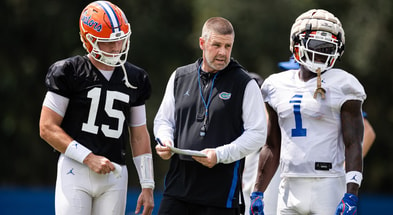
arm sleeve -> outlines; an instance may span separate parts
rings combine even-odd
[[[135,106],[130,108],[130,121],[129,125],[130,127],[134,127],[141,126],[146,124],[146,114],[145,105],[141,105],[139,106]]]
[[[162,140],[170,140],[173,144],[173,135],[175,127],[175,121],[174,117],[175,111],[174,86],[175,72],[173,72],[168,82],[162,102],[154,120],[154,133],[155,137],[159,137]]]
[[[244,124],[244,132],[239,137],[229,144],[224,145],[216,148],[217,160],[218,163],[230,163],[240,159],[253,152],[256,151],[263,146],[266,140],[267,130],[267,123],[265,107],[263,101],[262,95],[258,86],[255,81],[251,80],[247,85],[245,90],[243,102],[242,106],[243,110],[243,114],[242,116]]]
[[[49,108],[61,116],[64,117],[67,107],[68,107],[69,99],[53,92],[48,91],[46,94],[43,104],[43,106],[45,106]]]

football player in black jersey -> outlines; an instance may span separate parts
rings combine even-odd
[[[130,25],[121,9],[107,1],[96,1],[86,6],[81,15],[79,23],[81,40],[88,53],[86,56],[75,56],[54,63],[49,69],[45,82],[48,90],[43,103],[40,121],[40,136],[49,144],[62,154],[59,156],[55,200],[55,209],[57,214],[89,215],[125,214],[128,179],[128,174],[125,159],[126,144],[130,143],[134,161],[140,180],[142,191],[138,199],[135,212],[139,213],[143,205],[143,214],[151,214],[154,206],[153,192],[154,186],[153,166],[149,135],[146,124],[145,101],[150,97],[151,87],[147,73],[142,69],[126,61],[129,48],[129,40],[131,33]]]

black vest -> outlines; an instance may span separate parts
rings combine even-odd
[[[201,75],[200,81],[198,78],[198,69],[201,63],[201,59],[194,63],[177,69],[174,82],[175,114],[176,127],[174,135],[174,143],[177,148],[200,150],[207,148],[215,148],[223,145],[228,144],[240,136],[244,130],[243,126],[242,113],[243,97],[246,86],[251,79],[243,67],[233,59],[226,68],[218,73],[216,78],[211,74],[200,71]],[[195,161],[190,157],[176,154],[172,157],[170,168],[166,180],[166,188],[164,194],[180,198],[183,200],[206,205],[230,208],[238,207],[239,199],[239,189],[241,185],[241,174],[243,167],[243,160],[227,164],[219,164],[212,168],[208,168]],[[201,128],[204,124],[205,113],[206,109],[201,97],[199,85],[201,86],[203,96],[207,104],[210,96],[211,100],[208,110],[208,115],[206,127],[206,135],[202,137],[200,134]]]

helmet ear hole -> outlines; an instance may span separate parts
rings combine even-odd
[[[295,44],[300,43],[299,35],[294,35],[293,34],[292,39],[294,43]]]
[[[339,45],[338,51],[339,55],[339,58],[341,58],[341,56],[342,56],[344,52],[345,46],[342,42],[340,47]]]
[[[300,57],[299,54],[299,50],[298,46],[294,46],[292,50],[293,50],[293,55],[295,60],[298,61],[299,61]]]

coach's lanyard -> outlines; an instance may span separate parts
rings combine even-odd
[[[200,130],[200,136],[202,136],[202,137],[206,135],[207,127],[206,128],[208,116],[208,111],[211,101],[212,97],[212,93],[214,85],[215,80],[219,72],[217,72],[214,76],[212,80],[211,88],[208,96],[207,103],[203,95],[201,81],[200,82],[201,77],[199,76],[201,76],[200,72],[201,68],[203,62],[200,63],[198,70],[198,83],[200,94],[201,97],[205,108],[205,115],[203,124]]]

